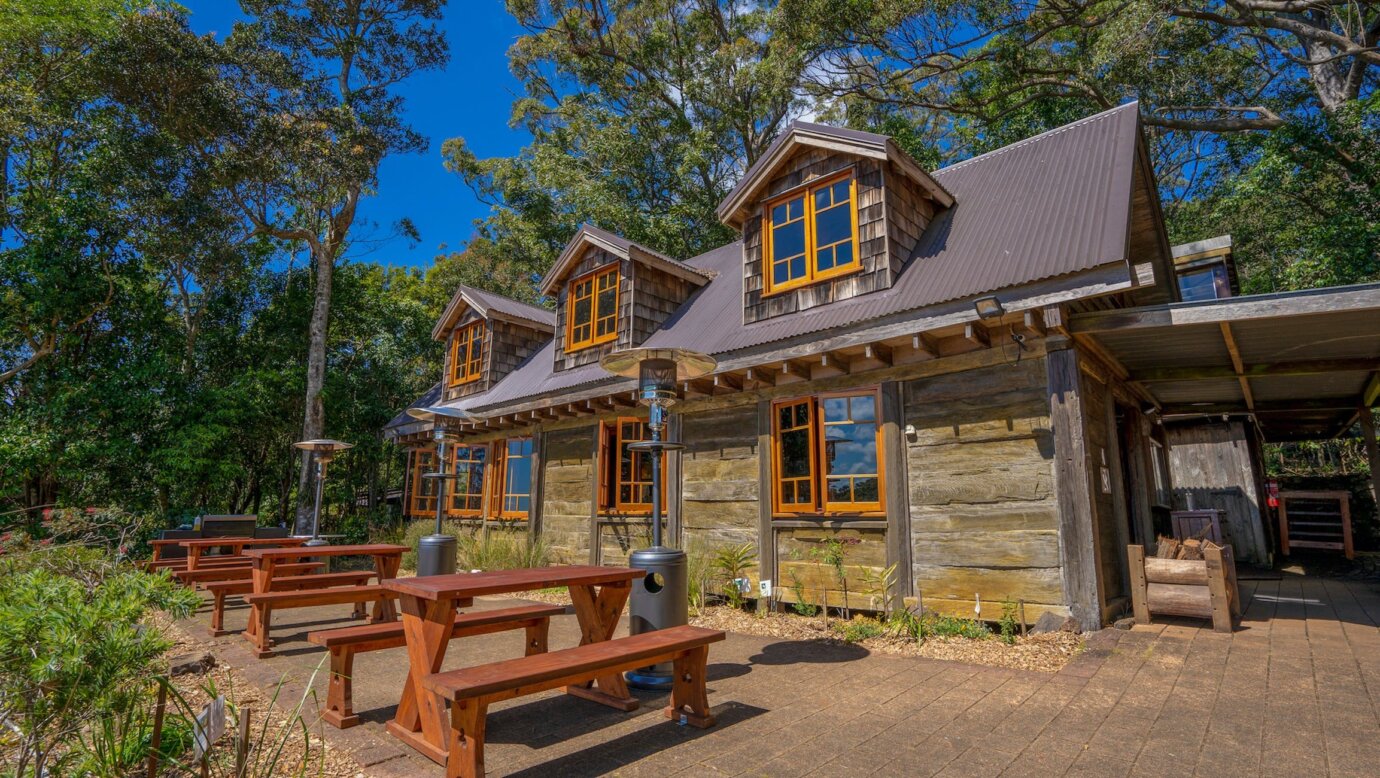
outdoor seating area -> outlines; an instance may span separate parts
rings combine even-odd
[[[306,545],[303,538],[265,539],[232,537],[211,539],[180,539],[162,543],[188,549],[186,568],[174,571],[182,584],[210,594],[208,634],[214,639],[237,631],[224,628],[228,597],[238,596],[250,607],[241,632],[257,661],[275,656],[275,642],[270,636],[274,615],[293,609],[319,609],[345,604],[354,606],[349,619],[369,619],[367,624],[312,630],[305,640],[328,651],[330,673],[322,720],[341,730],[360,724],[354,701],[357,656],[401,648],[409,671],[390,697],[397,709],[386,730],[428,759],[446,766],[447,776],[483,776],[485,719],[490,704],[563,686],[565,693],[630,713],[639,707],[621,673],[663,662],[673,663],[675,678],[666,717],[701,728],[714,725],[705,688],[708,644],[724,640],[724,632],[685,625],[616,639],[614,635],[634,581],[647,574],[639,569],[584,566],[554,567],[396,578],[405,547],[392,544]],[[477,598],[556,588],[568,589],[580,627],[578,646],[549,652],[550,619],[567,613],[565,606],[530,604],[463,613]],[[524,634],[521,656],[440,673],[451,641],[518,630]],[[321,572],[327,559],[361,556],[373,560],[373,570]],[[202,557],[203,549],[221,547],[227,553]],[[402,620],[393,604],[400,600]]]

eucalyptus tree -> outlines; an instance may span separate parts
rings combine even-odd
[[[531,286],[530,278],[543,272],[581,222],[592,222],[675,256],[688,256],[732,239],[714,216],[714,209],[747,165],[756,160],[789,121],[807,108],[798,87],[808,63],[790,39],[771,35],[771,3],[703,0],[510,0],[508,8],[526,32],[509,49],[510,66],[525,90],[513,106],[511,123],[533,136],[529,145],[513,157],[480,159],[458,137],[443,145],[447,165],[494,209],[469,245],[464,261],[482,268],[496,263],[508,287]]]
[[[257,63],[257,74],[247,84],[245,106],[253,111],[253,123],[237,142],[226,166],[238,183],[234,202],[255,233],[281,242],[289,251],[304,248],[310,259],[315,281],[306,364],[303,438],[319,438],[325,433],[324,388],[326,384],[327,343],[334,272],[355,237],[359,202],[376,188],[379,165],[388,154],[424,151],[427,141],[406,123],[398,85],[416,72],[443,67],[449,58],[446,40],[437,26],[445,0],[241,0],[243,9],[254,21],[237,25],[226,45],[241,61]],[[310,475],[308,456],[303,456],[298,484],[304,513]]]

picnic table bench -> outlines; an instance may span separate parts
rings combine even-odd
[[[354,713],[352,695],[353,661],[357,654],[406,646],[406,640],[403,623],[389,622],[318,631],[308,634],[309,641],[327,648],[330,652],[330,677],[326,710],[321,717],[338,728],[347,728],[359,724],[359,717]],[[525,605],[457,615],[450,631],[450,640],[517,629],[525,629],[525,654],[530,655],[546,652],[550,618],[565,613],[565,607],[556,605]]]
[[[708,644],[724,640],[724,632],[692,626],[679,626],[611,640],[584,644],[573,648],[428,675],[424,680],[425,688],[451,702],[451,717],[446,774],[448,778],[479,778],[484,775],[483,753],[487,708],[491,703],[594,680],[616,673],[662,662],[673,661],[675,679],[666,716],[704,729],[716,723],[708,705],[706,683]]]
[[[301,547],[308,538],[298,537],[266,538],[242,537],[221,537],[217,538],[185,539],[176,542],[188,550],[186,570],[197,570],[199,566],[214,559],[235,559],[242,558],[246,549],[260,549],[278,547]],[[229,548],[231,553],[217,557],[207,557],[204,552],[215,548]]]
[[[396,611],[392,601],[397,595],[379,585],[359,585],[346,588],[322,588],[291,591],[275,591],[273,585],[278,565],[304,559],[318,559],[327,557],[366,556],[372,557],[374,564],[373,574],[381,581],[395,577],[407,547],[393,544],[364,544],[358,545],[247,549],[242,553],[252,561],[252,591],[243,598],[252,608],[244,635],[252,643],[255,655],[260,658],[272,655],[272,642],[269,635],[273,610],[348,603],[354,603],[358,614],[363,604],[372,603],[371,623],[390,622],[396,620]]]
[[[196,570],[172,570],[173,577],[181,583],[195,587],[201,584],[226,581],[244,581],[248,582],[252,580],[252,569],[246,558],[243,564],[208,567],[204,566]],[[325,565],[320,562],[304,562],[277,565],[277,573],[282,576],[320,571]]]
[[[274,579],[272,586],[273,591],[287,591],[307,589],[321,589],[342,586],[361,586],[376,574],[372,571],[361,571],[315,574],[285,571],[284,575]],[[252,593],[253,582],[249,579],[211,582],[204,588],[213,595],[212,617],[209,632],[215,638],[231,632],[222,628],[226,601],[230,595],[241,595],[246,597]],[[362,618],[362,604],[357,604],[353,617]],[[288,565],[281,565],[280,571]]]
[[[646,571],[623,567],[561,566],[384,580],[382,585],[399,595],[410,670],[393,720],[387,723],[388,731],[437,763],[446,764],[450,735],[444,698],[424,684],[427,677],[441,670],[460,603],[478,596],[515,593],[555,587],[568,588],[581,631],[581,645],[611,640],[631,590],[631,582],[644,576]],[[566,686],[566,692],[628,712],[637,708],[639,700],[631,696],[620,672],[610,669]]]

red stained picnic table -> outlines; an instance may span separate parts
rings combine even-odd
[[[373,558],[377,579],[381,581],[396,576],[401,562],[401,556],[409,547],[393,544],[363,544],[355,545],[247,549],[242,554],[251,561],[253,590],[254,595],[271,592],[277,563],[327,557],[368,556]],[[253,602],[245,635],[262,655],[268,652],[270,645],[266,630],[256,628],[263,616],[263,606]],[[375,603],[370,622],[393,621],[398,616],[391,599],[384,598]]]
[[[445,700],[423,686],[425,677],[441,670],[459,605],[477,596],[516,593],[556,587],[568,587],[581,630],[581,645],[611,640],[631,590],[631,582],[647,574],[643,570],[619,567],[585,566],[564,566],[383,580],[384,587],[399,594],[410,669],[394,719],[388,723],[387,730],[432,760],[444,764],[446,760],[450,726]],[[567,693],[627,711],[637,708],[638,701],[631,696],[621,673],[613,672],[584,685],[566,687]]]
[[[186,539],[173,541],[188,549],[187,570],[192,571],[199,569],[204,552],[209,549],[227,547],[231,549],[229,556],[241,556],[247,548],[297,547],[302,545],[308,539],[303,537],[267,538],[237,537]]]

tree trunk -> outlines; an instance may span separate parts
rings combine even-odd
[[[308,355],[304,420],[302,440],[321,438],[324,434],[324,410],[321,396],[324,382],[329,314],[332,292],[335,246],[334,241],[326,241],[312,249],[315,272],[314,302],[310,323],[310,343]],[[310,452],[303,452],[298,483],[297,511],[294,534],[302,535],[311,533],[314,490],[312,460]]]

